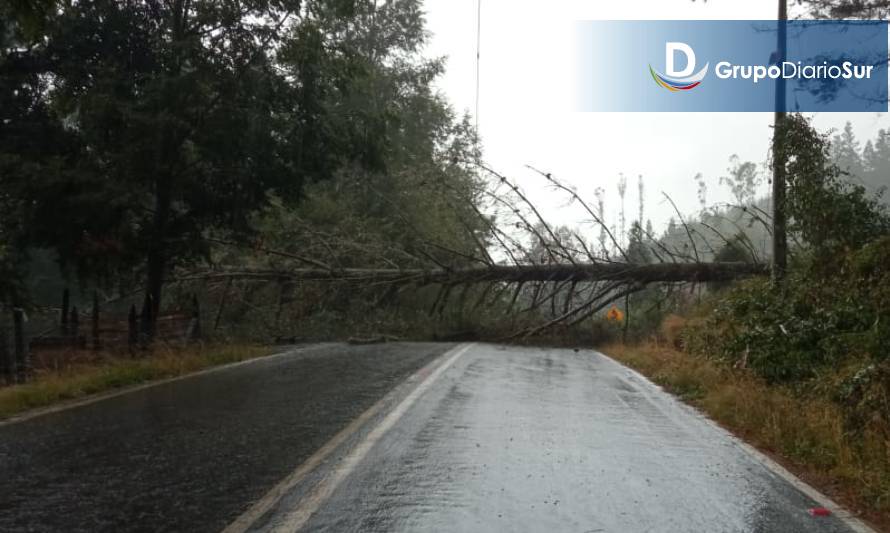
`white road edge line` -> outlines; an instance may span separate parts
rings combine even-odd
[[[879,533],[860,520],[853,514],[824,494],[800,479],[777,462],[738,437],[712,419],[703,412],[688,404],[664,390],[664,388],[651,381],[648,377],[601,352],[593,350],[598,354],[605,357],[616,364],[628,370],[629,372],[663,393],[667,394],[682,406],[695,412],[707,423],[727,435],[735,445],[771,472],[784,480],[808,497],[827,509],[853,531],[857,533]]]
[[[30,420],[36,418],[89,405],[129,394],[164,385],[230,369],[249,365],[290,355],[300,354],[313,349],[331,345],[324,343],[297,347],[259,357],[207,368],[198,371],[177,376],[126,387],[111,391],[88,396],[80,399],[65,401],[55,405],[31,410],[0,420],[0,428]]]
[[[762,464],[773,473],[780,477],[810,498],[832,512],[833,515],[843,522],[852,530],[857,533],[878,533],[876,531],[860,520],[857,517],[827,496],[823,494],[794,475],[780,464],[747,443],[730,434],[736,441],[736,445]],[[708,419],[710,423],[714,422]]]
[[[274,531],[298,531],[330,496],[343,480],[348,476],[386,432],[394,426],[424,392],[428,390],[437,379],[475,344],[471,343],[458,346],[443,354],[414,374],[408,380],[420,378],[434,366],[439,365],[420,383],[359,442],[333,469],[332,475],[319,482],[294,510],[285,515],[284,519],[275,527]],[[253,524],[275,506],[283,497],[329,457],[331,453],[346,441],[368,421],[380,412],[391,400],[391,392],[372,406],[336,435],[227,527],[222,533],[242,533],[248,531]]]

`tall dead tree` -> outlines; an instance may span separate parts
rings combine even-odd
[[[602,187],[595,190],[595,195],[597,202],[597,212],[600,220],[605,220],[605,191]],[[605,224],[601,224],[599,234],[600,251],[604,257],[607,255],[606,250],[607,228]]]
[[[626,220],[625,199],[627,188],[627,179],[622,172],[618,182],[618,191],[620,199],[619,230],[619,234],[618,239],[620,243],[624,243],[627,237],[626,230]]]

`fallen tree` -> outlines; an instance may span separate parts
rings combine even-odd
[[[518,320],[515,336],[530,336],[557,326],[571,326],[582,322],[611,305],[621,302],[627,312],[631,296],[657,284],[666,286],[665,293],[652,299],[656,306],[686,285],[692,290],[701,284],[722,283],[742,278],[769,275],[769,269],[750,243],[741,242],[750,260],[735,262],[710,261],[717,253],[697,249],[694,230],[677,211],[689,241],[686,246],[664,243],[651,235],[640,234],[625,244],[604,222],[601,210],[588,205],[575,191],[546,173],[535,170],[553,187],[566,194],[589,216],[589,223],[603,231],[598,246],[579,232],[548,223],[526,194],[506,177],[482,166],[492,178],[490,186],[479,192],[484,207],[473,205],[479,224],[462,226],[471,239],[461,247],[416,228],[397,209],[393,212],[410,238],[403,242],[380,242],[366,238],[374,232],[322,231],[301,217],[287,217],[283,230],[288,238],[270,246],[269,242],[246,243],[208,237],[209,245],[246,249],[263,262],[235,266],[222,259],[216,269],[180,275],[175,281],[195,281],[230,286],[233,281],[243,286],[246,295],[270,284],[281,285],[281,295],[304,283],[330,285],[322,291],[353,298],[357,289],[375,308],[395,302],[401,295],[433,287],[428,314],[441,316],[449,304],[461,313],[483,307]],[[530,325],[537,311],[544,322]],[[731,239],[711,229],[729,245]],[[382,195],[379,201],[389,203],[389,199]]]
[[[763,264],[734,262],[716,263],[666,263],[638,265],[623,263],[546,264],[538,265],[497,265],[459,269],[391,269],[348,268],[344,269],[300,268],[281,271],[247,270],[214,272],[200,275],[196,278],[208,280],[230,279],[282,281],[323,281],[340,282],[423,285],[459,285],[477,283],[579,282],[614,281],[642,284],[661,282],[668,283],[688,282],[697,283],[727,281],[745,277],[768,275],[769,267]]]
[[[769,274],[768,266],[760,263],[686,263],[636,264],[603,262],[595,263],[522,265],[496,265],[456,269],[438,268],[434,269],[310,268],[297,268],[289,270],[253,270],[221,271],[199,274],[177,281],[196,280],[213,283],[235,280],[251,283],[277,283],[284,286],[299,282],[333,283],[368,288],[377,288],[381,291],[380,302],[392,294],[406,288],[413,290],[429,286],[438,286],[439,290],[429,314],[441,314],[449,300],[456,298],[463,308],[467,291],[473,286],[485,286],[473,307],[483,306],[490,293],[502,294],[512,292],[506,312],[511,314],[522,290],[530,288],[530,299],[519,313],[525,313],[550,303],[555,310],[557,293],[567,292],[561,313],[541,325],[520,330],[510,337],[528,337],[558,325],[576,325],[613,303],[643,290],[651,284],[695,284],[725,281],[754,276],[765,276]]]
[[[590,206],[574,189],[556,180],[551,174],[532,169],[587,214],[580,228],[556,227],[547,221],[528,195],[506,177],[482,165],[478,167],[489,177],[477,196],[467,200],[475,219],[462,221],[452,231],[465,232],[466,240],[453,239],[414,223],[389,196],[377,192],[379,203],[392,207],[390,214],[406,237],[394,240],[391,233],[379,234],[374,225],[325,226],[301,216],[287,215],[274,223],[273,238],[249,242],[207,235],[208,248],[238,250],[233,254],[220,253],[214,269],[179,273],[172,283],[191,281],[224,287],[224,295],[234,283],[242,288],[244,306],[255,307],[249,300],[261,291],[272,291],[276,323],[296,287],[317,286],[308,292],[317,304],[311,306],[313,314],[326,309],[319,302],[328,297],[335,305],[357,298],[370,302],[368,309],[393,308],[419,294],[430,315],[442,316],[447,308],[457,311],[459,317],[485,307],[485,317],[509,316],[509,328],[517,327],[511,336],[530,336],[558,326],[567,328],[583,322],[611,305],[622,305],[629,321],[630,297],[660,284],[664,288],[649,293],[648,307],[659,307],[678,293],[700,291],[702,285],[770,274],[767,262],[759,256],[752,242],[721,234],[717,228],[707,228],[730,247],[735,241],[742,252],[724,261],[716,260],[717,254],[698,229],[690,226],[670,198],[688,241],[684,243],[664,241],[639,227],[623,238],[605,223],[602,205]],[[446,180],[424,185],[441,198],[461,197]],[[584,234],[590,228],[601,231],[598,243]],[[226,301],[220,297],[220,311]]]

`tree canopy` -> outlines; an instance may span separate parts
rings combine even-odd
[[[249,243],[258,231],[282,221],[288,226],[279,238],[301,231],[294,218],[311,218],[317,234],[322,219],[355,218],[378,233],[408,241],[409,227],[426,226],[448,249],[477,245],[478,222],[462,229],[478,180],[468,164],[478,153],[472,130],[433,90],[432,81],[442,72],[442,61],[420,57],[427,37],[420,0],[399,0],[379,5],[371,0],[259,0],[225,3],[208,0],[140,1],[99,0],[62,3],[47,2],[10,4],[0,59],[0,174],[3,181],[0,268],[14,272],[30,246],[54,249],[65,268],[88,280],[142,285],[157,311],[164,282],[177,267],[214,260],[214,241]],[[304,235],[290,245],[313,246]],[[309,193],[313,201],[296,211]]]

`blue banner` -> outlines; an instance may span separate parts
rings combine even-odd
[[[757,112],[774,111],[782,104],[786,111],[815,112],[888,112],[888,21],[793,21],[785,22],[787,49],[784,56],[776,45],[780,23],[776,21],[586,21],[578,23],[579,93],[578,109],[582,111],[646,112]],[[777,87],[785,85],[784,102],[776,99]]]

